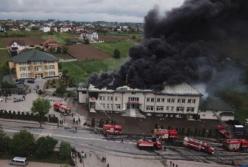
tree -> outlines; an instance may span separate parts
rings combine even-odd
[[[59,158],[63,160],[69,160],[70,158],[71,151],[71,147],[69,143],[65,142],[61,142],[59,154]]]
[[[10,142],[11,140],[2,129],[1,127],[0,130],[0,151],[1,153],[5,153],[9,152]]]
[[[32,152],[34,147],[34,138],[32,134],[24,130],[23,130],[18,133],[16,133],[13,137],[11,144],[11,152],[13,155],[20,156],[27,156],[31,155]]]
[[[42,122],[44,121],[45,117],[46,114],[48,113],[51,106],[50,107],[50,102],[48,100],[41,98],[37,98],[39,99],[36,99],[33,103],[31,110],[34,114],[36,114],[38,118],[38,122],[40,123],[40,127],[42,127]]]
[[[113,58],[119,59],[120,57],[120,51],[118,49],[114,49],[113,56]]]
[[[47,137],[43,137],[39,138],[36,142],[35,156],[38,158],[46,158],[52,154],[55,146],[57,144],[57,140],[54,139],[48,136]]]
[[[59,84],[59,85],[56,89],[55,93],[56,95],[61,97],[64,96],[65,92],[66,94],[66,87],[64,83],[60,81]]]

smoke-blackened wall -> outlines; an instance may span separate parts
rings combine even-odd
[[[235,66],[232,58],[236,54],[229,54],[225,48],[230,46],[225,46],[226,43],[231,43],[246,40],[248,36],[248,0],[187,0],[181,7],[166,13],[164,17],[159,16],[157,9],[151,10],[145,18],[144,32],[144,41],[140,44],[130,49],[129,54],[130,60],[122,66],[118,72],[103,74],[99,76],[95,75],[90,78],[89,83],[93,84],[98,87],[109,87],[113,88],[124,85],[127,85],[134,88],[141,88],[162,89],[164,84],[178,84],[184,82],[193,83],[210,83],[214,80],[216,82],[222,78],[221,74],[228,75],[222,70],[226,70],[230,66]]]

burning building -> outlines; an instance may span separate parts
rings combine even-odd
[[[78,89],[79,95],[79,102],[82,103],[88,104],[90,112],[102,111],[107,112],[121,113],[122,114],[127,113],[131,113],[130,116],[135,116],[135,114],[140,112],[146,115],[161,115],[172,118],[173,117],[181,118],[186,117],[188,118],[198,114],[198,111],[201,95],[199,92],[188,84],[183,83],[176,85],[172,86],[168,85],[164,87],[164,89],[160,91],[156,91],[149,89],[133,89],[127,86],[119,87],[115,89],[105,89],[107,88],[99,89],[90,84],[89,89],[81,88]]]

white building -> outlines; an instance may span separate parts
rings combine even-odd
[[[51,27],[47,26],[45,26],[41,28],[41,32],[42,30],[45,34],[46,33],[51,31]]]
[[[103,89],[98,89],[91,85],[90,85],[88,89],[82,88],[78,88],[79,98],[79,103],[84,103],[89,105],[89,109],[94,112],[99,111],[114,112],[123,113],[135,110],[135,111],[143,113],[147,115],[163,115],[167,117],[182,117],[186,115],[189,116],[197,115],[198,113],[199,106],[201,95],[198,91],[189,85],[185,83],[179,85],[173,86],[165,86],[164,90],[158,92],[151,90],[132,89],[126,86],[120,87],[115,90]]]
[[[26,47],[24,43],[20,41],[13,41],[10,45],[8,49],[9,49],[9,53],[10,52],[12,56],[14,56],[18,54],[22,51],[26,49]]]
[[[88,39],[90,43],[95,43],[99,41],[99,36],[97,32],[85,32],[81,34],[80,35],[80,39],[83,40]]]

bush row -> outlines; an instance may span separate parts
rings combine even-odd
[[[1,110],[0,111],[0,118],[12,119],[27,120],[34,121],[38,121],[39,119],[36,115],[30,112],[13,111]],[[54,115],[49,115],[45,117],[43,121],[46,122],[56,123],[58,122],[58,118]]]

